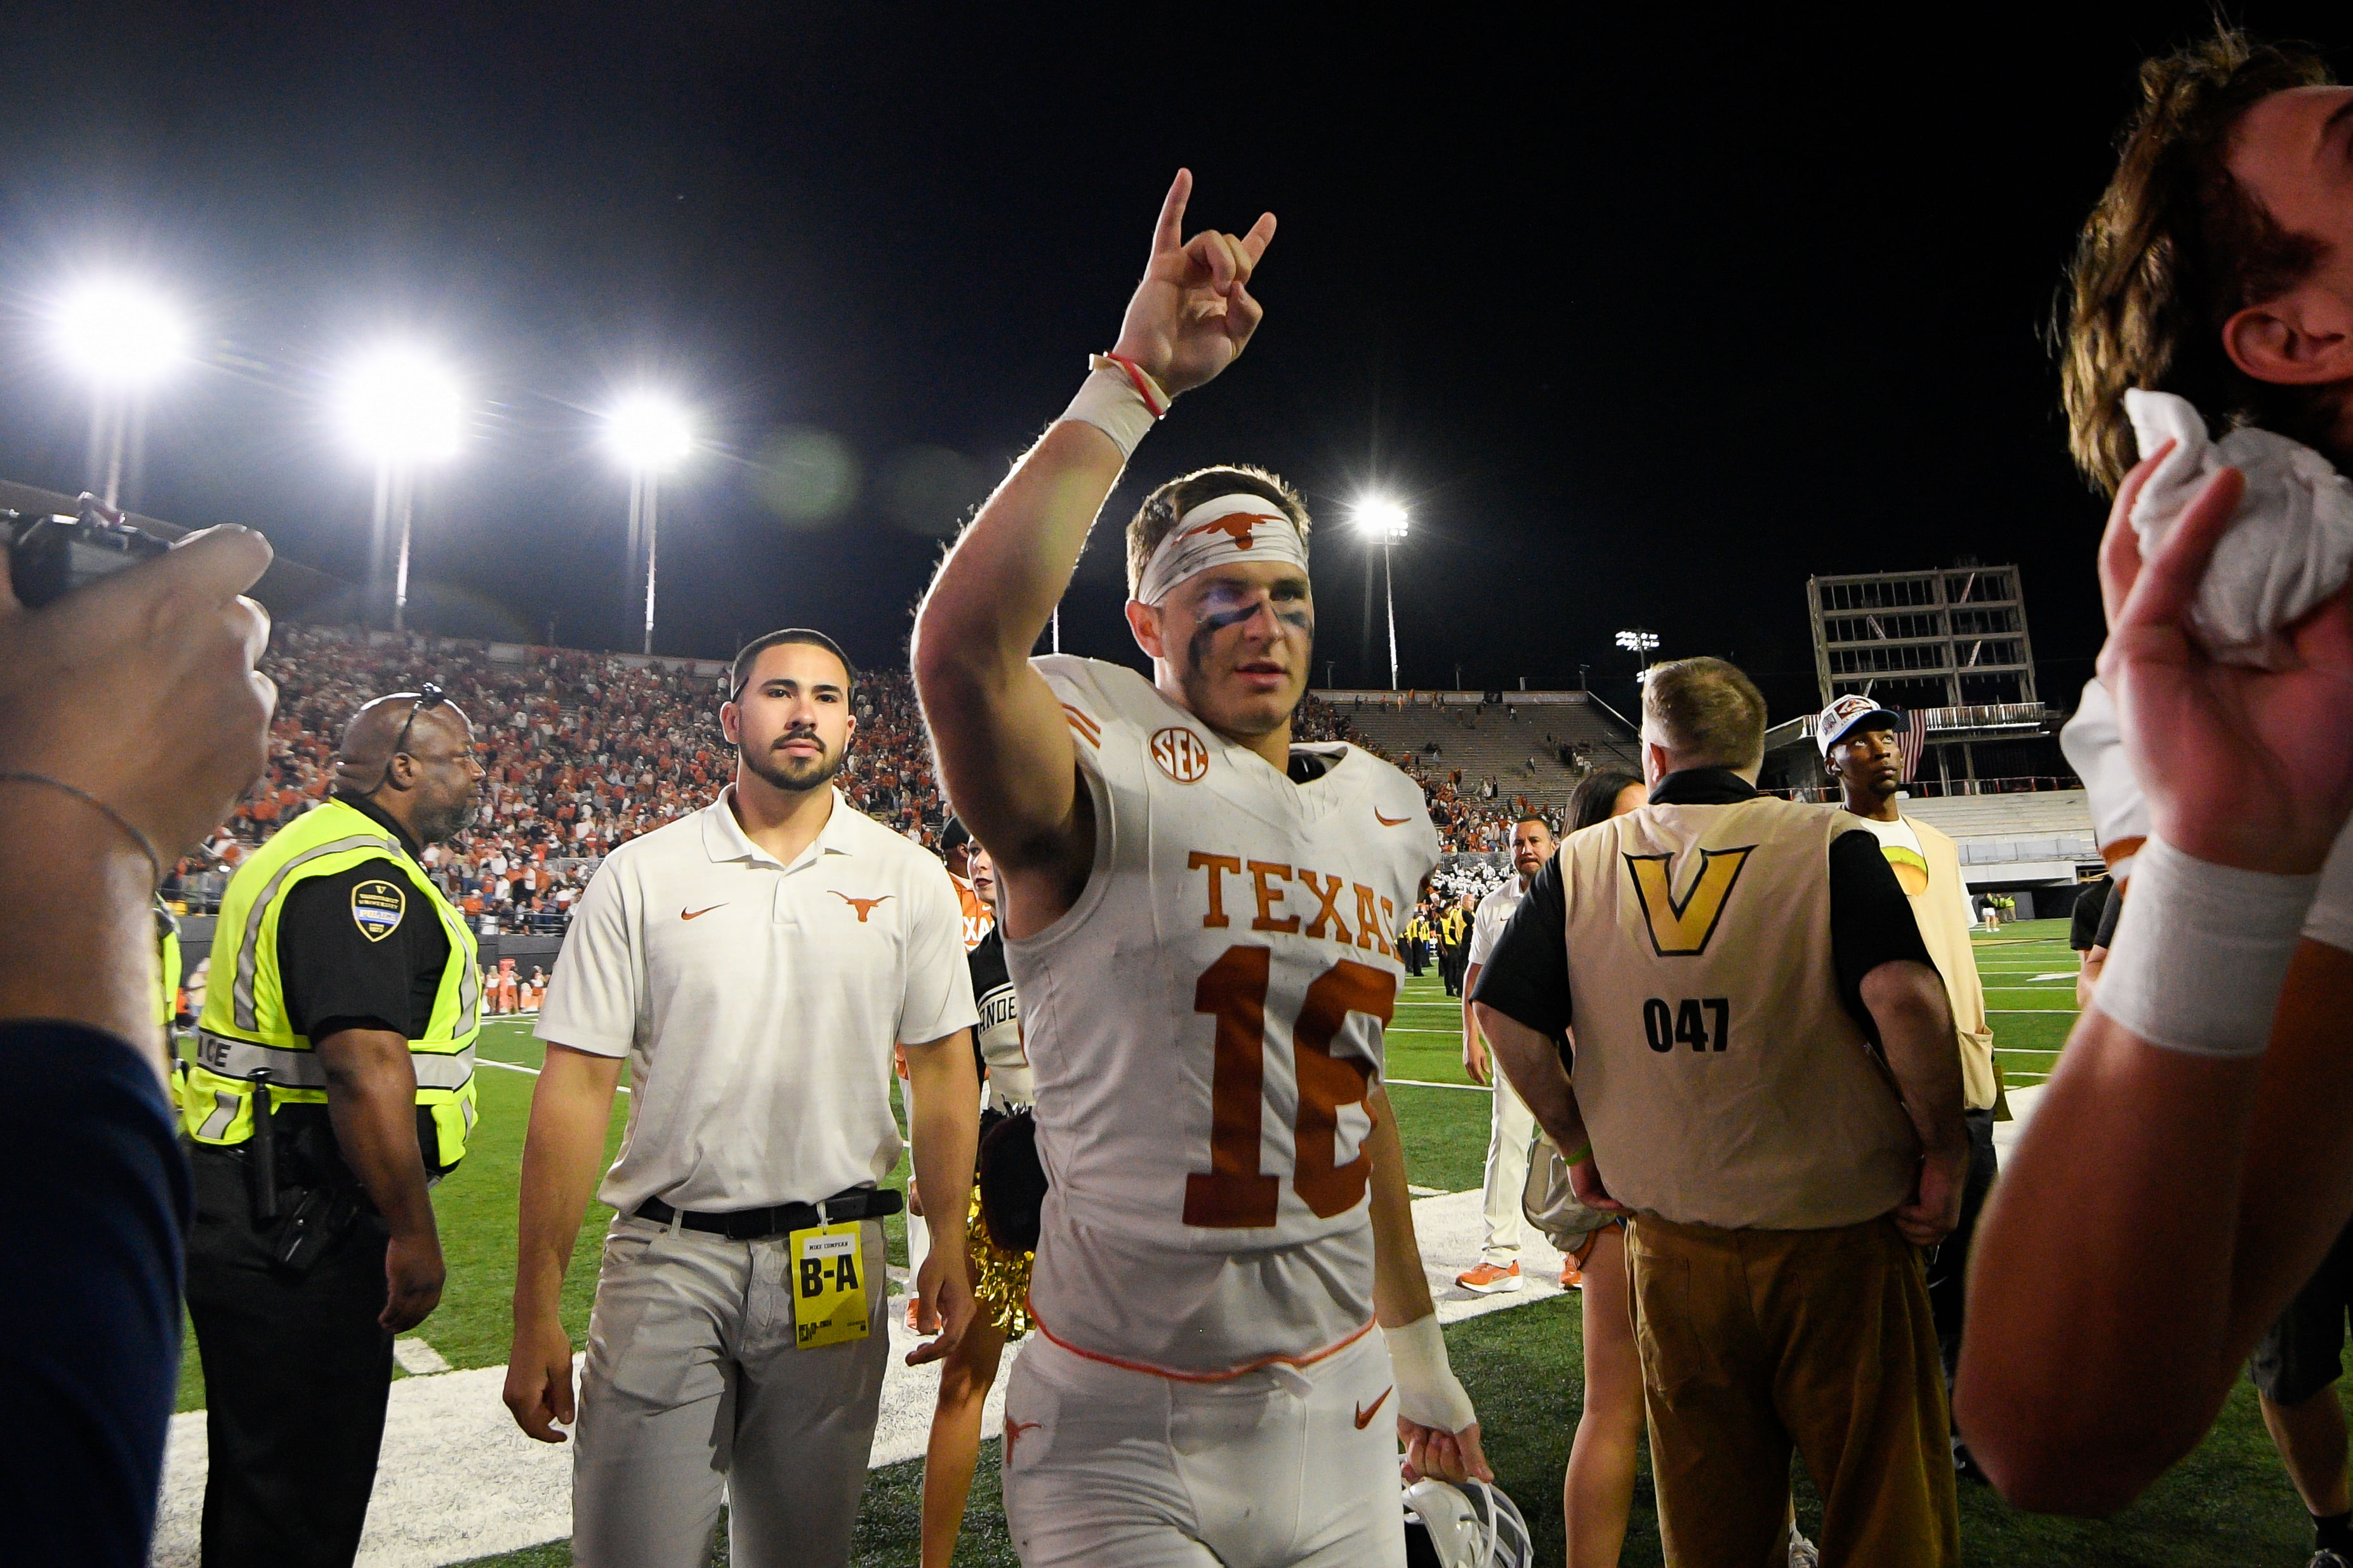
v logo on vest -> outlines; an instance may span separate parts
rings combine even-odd
[[[1745,864],[1756,845],[1720,850],[1702,849],[1700,870],[1680,901],[1673,897],[1671,882],[1671,855],[1624,855],[1658,956],[1697,956],[1704,952]]]

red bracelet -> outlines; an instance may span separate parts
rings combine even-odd
[[[1129,358],[1107,352],[1103,357],[1119,365],[1125,373],[1149,412],[1156,419],[1166,416],[1166,405],[1155,403],[1149,383],[1138,366]]]

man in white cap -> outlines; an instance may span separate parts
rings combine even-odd
[[[1900,814],[1905,766],[1896,737],[1910,728],[1906,716],[1862,694],[1841,695],[1819,714],[1815,731],[1826,773],[1841,789],[1843,807],[1874,835],[1911,903],[1926,949],[1947,985],[1960,1059],[1969,1157],[1959,1221],[1933,1254],[1927,1268],[1927,1286],[1948,1391],[1957,1363],[1964,1316],[1964,1289],[1971,1237],[1998,1168],[1992,1132],[1997,1115],[2007,1113],[1969,932],[1972,915],[1954,840],[1929,824]],[[1980,1479],[1957,1434],[1953,1440],[1956,1467],[1962,1474]]]

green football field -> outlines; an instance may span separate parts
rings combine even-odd
[[[2299,1565],[2310,1552],[2306,1518],[2272,1452],[2249,1387],[2240,1386],[2205,1444],[2139,1502],[2109,1521],[2064,1521],[2017,1513],[1983,1487],[1964,1483],[1961,1493],[1964,1556],[1971,1564]],[[518,1166],[539,1047],[524,1021],[504,1021],[485,1029],[480,1074],[481,1119],[469,1160],[435,1194],[450,1276],[440,1307],[418,1331],[456,1369],[500,1365],[506,1358]],[[1499,1479],[1531,1520],[1543,1563],[1564,1560],[1558,1485],[1581,1403],[1581,1329],[1575,1301],[1556,1299],[1456,1324],[1446,1332],[1456,1368],[1477,1403]],[[1388,1069],[1414,1186],[1448,1193],[1479,1185],[1487,1135],[1487,1098],[1470,1089],[1461,1064],[1459,1011],[1432,973],[1408,984],[1388,1037]],[[2044,1081],[2074,1019],[2073,961],[2063,921],[2031,921],[1978,939],[1978,955],[2005,1078],[2013,1090]],[[857,1563],[877,1567],[916,1563],[920,1464],[911,1462],[871,1473],[860,1521]],[[997,1494],[993,1440],[976,1478],[958,1563],[1014,1564]],[[565,1320],[577,1343],[585,1336],[597,1245],[609,1212],[594,1205],[565,1290]],[[1646,1467],[1623,1563],[1653,1565],[1662,1562]],[[510,1568],[570,1563],[569,1547],[560,1542],[482,1562]],[[202,1407],[202,1382],[192,1342],[183,1374],[182,1409]],[[1819,1500],[1800,1481],[1800,1523],[1819,1519]],[[904,1262],[902,1221],[889,1220],[893,1261]],[[611,1138],[618,1143],[627,1100],[616,1110]],[[2194,1251],[2184,1248],[2182,1268],[2200,1266]]]

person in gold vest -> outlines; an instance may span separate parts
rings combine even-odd
[[[1593,1207],[1632,1215],[1626,1247],[1665,1555],[1669,1568],[1750,1568],[1787,1553],[1790,1458],[1799,1452],[1826,1501],[1819,1542],[1823,1568],[1948,1568],[1960,1563],[1947,1399],[1921,1258],[1955,1226],[1968,1163],[1960,1064],[1950,1005],[1909,904],[1876,840],[1853,815],[1759,795],[1766,706],[1751,680],[1725,661],[1698,658],[1654,667],[1644,682],[1642,738],[1649,805],[1570,836],[1530,888],[1480,976],[1477,1021],[1529,1109],[1569,1161],[1577,1194]]]
[[[1826,773],[1841,792],[1843,807],[1875,837],[1912,905],[1923,939],[1947,985],[1962,1065],[1964,1121],[1970,1147],[1958,1223],[1927,1265],[1927,1284],[1948,1392],[1957,1365],[1963,1330],[1967,1266],[1978,1217],[1999,1169],[1992,1128],[2007,1112],[1970,933],[1970,905],[1956,844],[1934,826],[1899,812],[1903,766],[1896,735],[1908,728],[1908,718],[1862,695],[1849,694],[1833,700],[1817,719],[1816,734]],[[1957,1472],[1983,1480],[1957,1433],[1953,1449]]]
[[[181,1082],[181,1117],[189,1140],[196,1217],[188,1246],[185,1294],[206,1380],[208,1464],[201,1536],[205,1564],[344,1565],[354,1560],[370,1499],[386,1408],[394,1337],[419,1324],[437,1306],[446,1273],[427,1185],[460,1161],[476,1118],[472,1070],[480,998],[475,940],[418,860],[424,845],[451,837],[474,810],[480,778],[468,720],[430,685],[362,707],[344,731],[332,797],[281,829],[240,865],[224,892],[193,1065]]]

